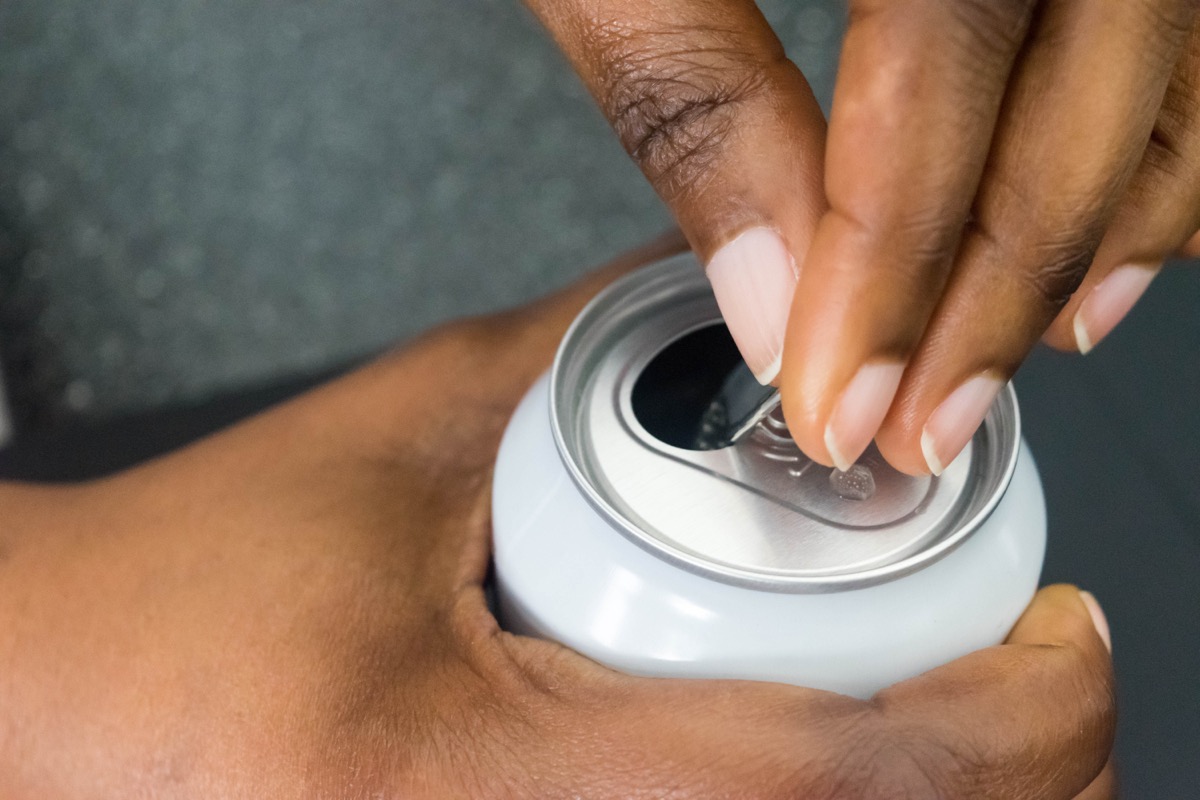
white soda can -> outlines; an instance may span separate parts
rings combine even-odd
[[[708,283],[691,256],[679,256],[647,267],[613,284],[584,309],[564,338],[553,367],[525,396],[504,434],[496,466],[493,499],[495,572],[500,621],[507,630],[555,640],[603,664],[636,675],[781,681],[860,697],[1004,639],[1036,591],[1045,545],[1045,502],[1034,464],[1022,442],[1016,398],[1010,386],[1001,392],[973,440],[940,477],[909,477],[889,467],[872,445],[851,471],[840,473],[806,459],[792,441],[777,407],[762,406],[763,390],[751,378],[723,324]]]

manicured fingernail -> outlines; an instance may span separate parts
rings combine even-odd
[[[1080,590],[1080,596],[1091,617],[1097,632],[1111,654],[1112,648],[1110,628],[1105,615],[1094,595],[1087,591]]]
[[[1162,265],[1156,264],[1134,264],[1117,268],[1092,289],[1084,299],[1074,317],[1073,326],[1077,347],[1081,353],[1087,353],[1125,317],[1148,287]]]
[[[758,381],[765,385],[775,379],[780,369],[786,323],[798,276],[794,260],[778,233],[768,228],[759,227],[747,230],[716,252],[706,270],[721,312],[732,336],[748,366]]]
[[[904,370],[904,365],[897,363],[875,363],[863,365],[843,391],[825,429],[824,440],[827,449],[836,467],[844,472],[850,468],[874,438],[893,400]]]
[[[924,427],[921,438],[921,447],[927,464],[933,475],[940,475],[966,445],[980,425],[1004,382],[987,374],[980,374],[964,382],[937,407]]]

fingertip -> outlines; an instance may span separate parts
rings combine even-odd
[[[1097,632],[1110,654],[1112,650],[1111,631],[1106,617],[1098,601],[1090,591],[1080,590],[1080,597],[1087,608]]]
[[[1130,312],[1145,292],[1161,268],[1161,262],[1147,263],[1133,263],[1119,266],[1106,274],[1092,287],[1081,293],[1081,301],[1071,321],[1076,345],[1081,353],[1087,353],[1113,330]]]
[[[849,470],[874,439],[893,401],[902,377],[905,365],[901,362],[886,361],[864,364],[843,389],[825,425],[822,441],[839,471]]]
[[[1102,644],[1105,653],[1111,652],[1107,621],[1094,597],[1071,584],[1058,584],[1045,587],[1038,591],[1010,634],[1008,644],[1060,645],[1081,645],[1089,649]]]
[[[990,372],[983,372],[965,380],[941,399],[931,391],[917,392],[912,384],[901,389],[896,405],[885,419],[876,438],[880,451],[893,467],[910,475],[940,475],[953,462],[972,439],[988,413],[996,396],[1004,387],[1006,381]],[[934,396],[932,401],[924,398]]]
[[[785,377],[780,382],[781,405],[788,430],[802,453],[816,463],[826,467],[835,468],[839,465],[830,451],[822,431],[814,420],[814,413],[804,405],[803,397],[792,381],[787,379],[785,369]]]
[[[886,446],[881,442],[881,438],[877,436],[876,443],[878,448],[888,464],[898,471],[912,477],[925,477],[938,475],[929,466],[919,446],[914,454],[912,447],[897,448],[890,446]]]
[[[920,439],[921,450],[928,469],[935,475],[939,474],[955,460],[974,436],[1006,381],[990,372],[983,372],[965,380],[946,396],[930,415],[922,429]]]
[[[717,250],[707,264],[706,272],[719,308],[732,337],[752,373],[761,384],[768,385],[775,381],[780,369],[787,320],[798,277],[795,261],[781,235],[769,227],[757,226],[743,231]]]
[[[1049,610],[1075,612],[1081,607],[1080,591],[1078,587],[1069,583],[1058,583],[1042,587],[1036,593],[1028,606],[1028,610]]]
[[[840,451],[835,436],[832,426],[827,426],[825,432],[823,439],[826,449],[836,469],[843,472],[849,470],[857,458],[861,454],[861,450],[849,457]]]
[[[1086,354],[1092,350],[1094,346],[1092,336],[1088,329],[1082,314],[1076,313],[1072,321],[1072,329],[1074,341],[1077,349],[1080,354]]]
[[[933,474],[921,445],[921,433],[911,429],[890,415],[884,422],[876,436],[875,443],[884,459],[894,468],[912,477],[921,477]]]
[[[1056,623],[1066,620],[1087,620],[1090,626],[1090,618],[1079,594],[1078,588],[1069,584],[1054,584],[1038,590],[1015,625],[1008,639],[1008,643],[1056,644],[1069,637],[1056,630]]]
[[[1074,324],[1074,313],[1068,315],[1064,315],[1054,321],[1042,336],[1042,343],[1056,350],[1066,353],[1078,353],[1085,352],[1079,345]]]
[[[754,373],[755,378],[762,386],[778,386],[780,372],[782,361],[782,353],[780,352],[764,367],[760,370]]]
[[[932,434],[929,430],[923,430],[920,439],[921,450],[927,467],[933,476],[937,476],[941,475],[945,468],[945,464],[942,463],[942,459],[937,450],[936,441]]]

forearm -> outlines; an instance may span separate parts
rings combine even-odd
[[[71,587],[57,584],[53,565],[63,566],[60,550],[70,528],[69,519],[77,490],[6,483],[0,485],[0,513],[5,522],[0,528],[0,676],[0,794],[6,797],[25,797],[46,786],[34,776],[44,760],[44,745],[63,739],[62,723],[52,711],[52,699],[65,697],[63,660],[70,648],[60,638],[66,611],[62,606],[71,599]]]

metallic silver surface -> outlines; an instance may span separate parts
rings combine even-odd
[[[727,444],[735,444],[750,435],[770,413],[779,407],[781,399],[778,389],[768,393],[752,412],[732,429],[729,433]]]
[[[709,285],[691,255],[656,263],[617,282],[593,301],[572,325],[560,348],[551,377],[551,423],[561,457],[585,496],[619,531],[653,553],[721,580],[783,591],[825,591],[867,585],[911,573],[957,546],[986,520],[1008,485],[1019,450],[1019,416],[1011,386],[1002,392],[972,442],[940,477],[910,477],[892,469],[872,446],[857,463],[869,469],[875,485],[870,496],[847,498],[833,489],[829,469],[804,457],[789,436],[777,404],[731,444],[713,449],[688,449],[664,443],[643,428],[632,405],[634,386],[649,364],[671,344],[722,321]]]

